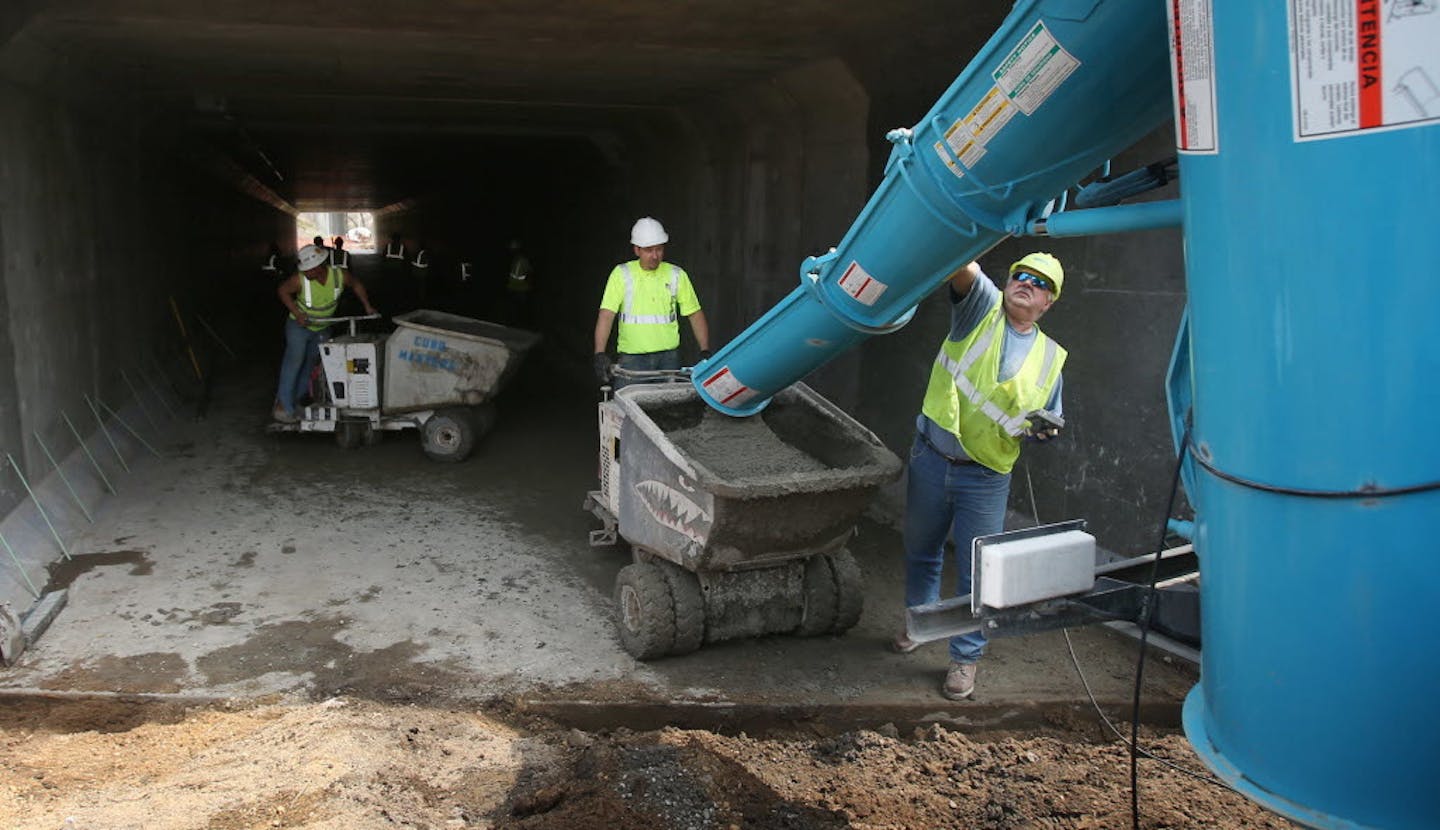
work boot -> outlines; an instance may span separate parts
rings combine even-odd
[[[889,644],[890,650],[896,653],[903,654],[907,654],[912,652],[917,649],[920,644],[910,639],[905,631],[900,631]]]
[[[283,423],[297,423],[300,419],[298,414],[287,411],[281,404],[277,402],[272,409],[272,416],[275,421]]]
[[[952,662],[947,672],[942,688],[942,693],[945,698],[952,700],[961,700],[969,698],[974,691],[977,668],[977,663],[968,663]]]

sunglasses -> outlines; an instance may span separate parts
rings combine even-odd
[[[1054,289],[1052,283],[1046,278],[1026,272],[1019,272],[1011,276],[1012,281],[1023,283],[1029,283],[1043,290],[1053,293]]]

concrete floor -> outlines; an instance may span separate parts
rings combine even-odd
[[[900,621],[900,538],[888,526],[866,519],[852,546],[870,589],[862,622],[845,636],[808,639],[780,636],[710,645],[693,654],[646,664],[631,659],[614,637],[610,593],[615,573],[630,560],[625,548],[589,548],[586,533],[598,524],[580,505],[595,476],[595,397],[585,388],[555,394],[535,362],[500,401],[501,421],[467,463],[446,466],[426,459],[413,432],[392,434],[379,446],[345,452],[325,436],[267,435],[263,430],[271,396],[268,372],[256,370],[221,381],[206,420],[181,426],[166,444],[167,459],[146,461],[71,544],[76,560],[56,568],[51,579],[69,586],[68,604],[43,637],[0,677],[0,694],[112,693],[211,698],[302,699],[344,694],[380,699],[466,701],[504,697],[549,711],[596,712],[673,721],[687,709],[693,722],[724,711],[825,711],[878,720],[933,719],[997,725],[1053,709],[1090,708],[1061,633],[995,641],[982,666],[976,702],[952,704],[936,693],[948,656],[939,643],[902,657],[882,647]],[[1107,704],[1129,705],[1136,643],[1106,629],[1073,631],[1076,653],[1098,698]],[[1156,658],[1145,669],[1151,720],[1173,721],[1179,702],[1196,678],[1192,666]]]

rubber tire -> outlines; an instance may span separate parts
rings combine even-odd
[[[447,408],[436,411],[421,427],[421,442],[423,451],[433,460],[444,462],[460,462],[468,458],[474,448],[477,437],[473,422],[468,412],[462,409]]]
[[[700,583],[696,574],[670,562],[666,562],[660,565],[666,579],[672,600],[674,617],[674,642],[669,654],[676,655],[692,653],[700,648],[704,641],[706,626],[706,607]]]
[[[663,572],[656,564],[634,563],[623,567],[617,575],[614,594],[617,630],[623,647],[637,660],[649,660],[669,653],[675,641],[675,624],[674,609],[669,587]]]
[[[815,555],[806,560],[802,584],[803,610],[801,622],[795,631],[802,636],[816,636],[830,633],[836,623],[838,606],[835,580],[829,558],[823,555]]]
[[[370,431],[370,425],[367,421],[343,420],[336,424],[335,437],[337,445],[346,450],[353,450],[368,442],[367,435]]]
[[[842,634],[852,628],[858,623],[863,612],[864,603],[863,578],[857,562],[848,549],[842,548],[832,554],[827,556],[836,587],[836,618],[831,630],[834,634]]]

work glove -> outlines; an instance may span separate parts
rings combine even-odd
[[[597,380],[600,385],[608,385],[611,381],[611,373],[612,363],[608,355],[602,352],[594,354],[593,359],[593,367]]]
[[[709,359],[712,355],[711,350],[707,349],[701,349],[699,352],[699,360],[703,361]]]

